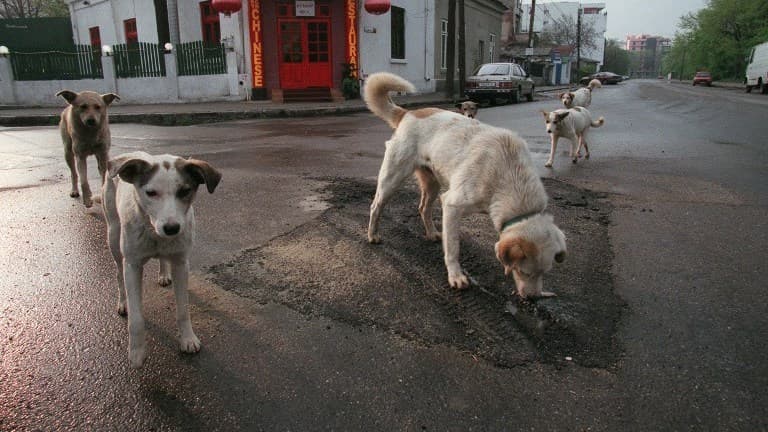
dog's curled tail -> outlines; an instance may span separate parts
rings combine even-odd
[[[389,96],[389,92],[394,91],[406,92],[411,93],[416,91],[415,87],[408,81],[396,75],[385,72],[371,74],[365,81],[364,94],[364,99],[369,110],[379,117],[386,121],[392,128],[396,128],[407,110],[395,104]]]
[[[596,128],[602,126],[605,122],[605,120],[603,116],[601,116],[598,120],[594,121],[591,122],[591,126]]]
[[[593,79],[589,82],[588,87],[591,92],[594,88],[600,88],[602,87],[602,83],[597,79]]]

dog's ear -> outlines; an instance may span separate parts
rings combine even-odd
[[[539,111],[542,113],[545,119],[548,119],[549,115],[549,112],[543,110]]]
[[[120,100],[120,97],[116,94],[112,93],[102,94],[101,96],[106,105],[110,105],[114,100]]]
[[[558,120],[562,120],[569,115],[569,111],[565,111],[563,112],[557,113],[557,116]]]
[[[191,177],[195,181],[199,184],[205,184],[209,193],[213,193],[221,179],[221,173],[205,161],[193,159],[189,159],[184,161],[183,167],[181,169]]]
[[[67,102],[71,104],[77,98],[78,94],[75,92],[68,90],[60,90],[56,95],[57,97],[60,96],[64,98]]]
[[[565,95],[567,93],[560,93],[558,96],[559,99],[562,99]]]
[[[112,178],[119,176],[122,181],[134,184],[144,177],[148,172],[152,170],[152,164],[142,159],[126,155],[128,156],[117,157],[108,161],[108,167],[109,177]]]
[[[505,238],[496,243],[495,247],[498,260],[501,262],[505,269],[505,275],[509,275],[513,268],[515,263],[528,257],[532,257],[538,254],[538,249],[535,244],[523,238],[517,237],[515,238]]]

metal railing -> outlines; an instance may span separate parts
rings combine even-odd
[[[127,44],[117,44],[112,47],[115,67],[115,73],[117,78],[156,77],[166,76],[165,63],[163,55],[164,50],[157,44],[142,42]]]
[[[223,44],[206,43],[202,41],[194,41],[196,42],[180,43],[175,46],[178,72],[178,76],[226,74],[226,57],[225,48]]]
[[[73,52],[56,51],[34,52],[12,52],[10,57],[14,79],[18,81],[64,80],[95,79],[103,78],[103,74],[100,47],[92,47],[88,45],[78,45],[73,47]]]

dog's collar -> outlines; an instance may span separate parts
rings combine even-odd
[[[502,232],[508,227],[521,222],[528,219],[541,213],[541,211],[531,211],[533,212],[526,213],[512,218],[503,223],[499,231]]]

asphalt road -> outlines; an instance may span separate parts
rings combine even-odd
[[[528,142],[551,197],[550,210],[568,237],[569,258],[544,279],[558,297],[531,303],[517,300],[492,254],[493,230],[484,216],[466,218],[462,228],[462,262],[477,282],[471,291],[456,293],[447,288],[439,246],[422,239],[412,184],[385,210],[382,246],[365,243],[366,215],[389,127],[371,115],[234,122],[169,128],[126,124],[113,125],[113,155],[137,149],[203,158],[221,169],[225,177],[214,194],[197,194],[198,242],[192,259],[191,318],[204,349],[195,356],[178,352],[172,290],[155,285],[156,263],[145,272],[145,316],[148,327],[149,359],[140,371],[128,367],[126,321],[117,315],[114,265],[106,247],[103,215],[68,197],[68,176],[55,127],[0,128],[0,430],[591,430],[768,430],[768,312],[766,244],[768,99],[763,95],[653,81],[631,81],[595,90],[591,112],[607,117],[605,127],[591,131],[591,159],[571,165],[563,141],[553,169],[543,168],[549,148],[541,111],[559,107],[554,99],[480,109],[481,121],[517,130]],[[92,160],[91,185],[97,181]]]

